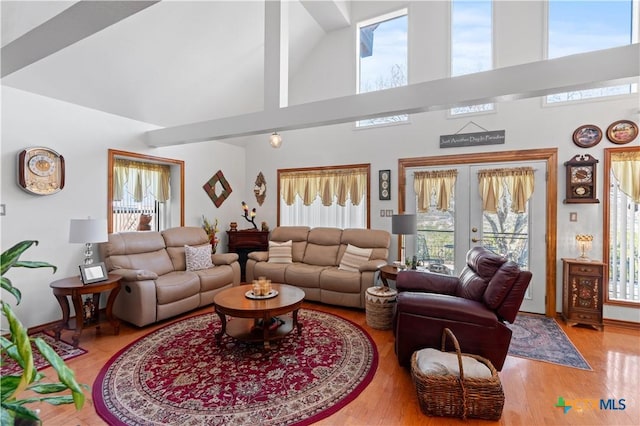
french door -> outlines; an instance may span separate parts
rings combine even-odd
[[[546,161],[532,161],[530,162],[509,162],[457,165],[445,167],[458,171],[450,207],[445,213],[432,208],[428,213],[418,213],[418,231],[415,242],[415,251],[417,258],[433,271],[442,272],[458,275],[466,264],[466,254],[472,246],[481,245],[506,256],[518,264],[522,269],[533,271],[533,277],[520,310],[545,314],[546,276],[546,180]],[[478,171],[488,169],[516,168],[517,167],[531,167],[534,171],[534,190],[528,202],[524,213],[513,213],[510,208],[510,194],[505,188],[499,201],[497,214],[483,211],[478,182]],[[420,170],[439,170],[443,167],[427,167]]]

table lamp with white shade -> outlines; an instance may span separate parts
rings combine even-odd
[[[106,219],[94,219],[90,218],[84,219],[70,219],[69,243],[84,243],[85,245],[84,259],[83,264],[88,265],[93,263],[93,252],[92,243],[108,242],[107,227],[107,223]]]

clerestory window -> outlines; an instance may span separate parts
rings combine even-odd
[[[357,27],[357,93],[364,93],[408,85],[407,65],[408,61],[408,23],[407,8],[402,10],[359,23]],[[393,116],[372,118],[356,122],[356,127],[364,127],[405,122],[409,119],[407,114]]]
[[[485,71],[493,69],[493,37],[492,0],[465,1],[451,0],[451,76],[453,77]],[[454,116],[468,114],[490,112],[494,110],[494,103],[467,105],[450,109],[450,115]]]
[[[638,16],[638,11],[633,9],[638,7],[638,3],[631,0],[617,1],[582,1],[548,0],[548,29],[547,58],[551,59],[576,54],[622,46],[637,42],[638,38],[638,22],[633,18]],[[546,97],[546,104],[553,104],[628,94],[637,92],[637,84],[610,85],[590,89],[553,94]]]

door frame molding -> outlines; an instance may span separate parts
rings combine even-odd
[[[549,317],[556,317],[556,285],[557,229],[557,148],[520,150],[481,153],[437,156],[429,157],[402,158],[398,160],[398,214],[404,213],[406,204],[406,172],[408,168],[442,166],[499,162],[528,161],[546,161],[547,181],[545,245],[546,243],[546,267],[545,276],[546,280],[545,315]]]

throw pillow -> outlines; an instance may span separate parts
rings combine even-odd
[[[371,248],[367,249],[348,244],[347,248],[342,258],[338,269],[348,271],[355,272],[359,272],[359,267],[363,265],[368,261],[370,257],[372,252]]]
[[[282,263],[280,264],[292,263],[292,239],[285,242],[279,243],[273,241],[269,241],[269,254],[268,263]]]
[[[204,245],[195,247],[187,245],[184,246],[185,250],[186,270],[189,271],[195,271],[204,269],[208,269],[213,267],[211,256],[212,252],[212,248],[211,244]]]

